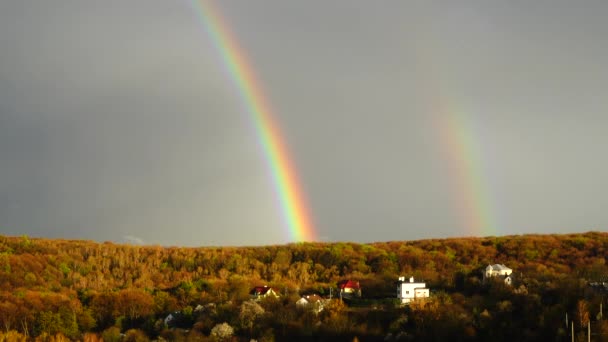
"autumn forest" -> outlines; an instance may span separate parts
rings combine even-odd
[[[140,341],[157,340],[180,341],[354,341],[571,341],[573,332],[575,340],[587,341],[589,330],[593,341],[608,341],[608,321],[604,320],[608,279],[608,233],[590,232],[582,234],[556,235],[530,235],[476,238],[463,238],[375,243],[300,243],[276,246],[191,248],[123,245],[107,242],[76,241],[0,236],[0,341]],[[424,281],[430,290],[430,297],[403,306],[396,297],[397,281],[399,276],[412,277]],[[511,285],[496,279],[483,280],[485,266],[499,263],[513,269]],[[361,286],[361,298],[339,299],[337,283],[344,280],[358,281]],[[295,305],[303,294],[315,294],[323,299],[323,309]],[[252,287],[265,285],[275,290],[279,296],[253,300],[250,294]]]

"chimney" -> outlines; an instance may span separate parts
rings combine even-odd
[[[414,283],[414,277],[412,277],[414,276],[410,277],[409,281],[410,279],[410,283]]]
[[[399,281],[404,282],[405,281],[405,277],[404,276],[400,276],[402,277],[399,277]]]

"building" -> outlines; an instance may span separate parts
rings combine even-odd
[[[405,280],[405,277],[399,277],[397,289],[397,296],[401,301],[401,303],[409,303],[414,300],[424,298],[428,298],[430,294],[429,290],[424,282],[415,282],[413,277],[410,277],[408,281]]]
[[[343,280],[343,281],[338,282],[338,286],[340,297],[340,298],[344,298],[349,299],[356,297],[361,297],[361,289],[360,285],[358,281],[347,280]]]
[[[590,288],[598,292],[608,293],[608,282],[604,281],[592,281],[594,282],[589,282],[588,284]]]
[[[180,314],[177,310],[176,312],[171,313],[164,319],[164,323],[165,325],[169,325],[171,322],[175,320],[176,316],[178,316]]]
[[[510,285],[512,284],[512,270],[503,264],[496,264],[492,265],[488,265],[485,269],[483,273],[483,277],[484,283],[488,279],[496,277],[502,278],[505,284]]]
[[[257,286],[252,289],[249,294],[252,299],[256,300],[269,297],[270,296],[277,298],[279,297],[278,293],[273,289],[266,285],[264,286]]]
[[[306,295],[302,295],[302,297],[296,302],[296,306],[302,308],[310,308],[314,311],[312,312],[318,313],[323,310],[324,306],[324,300],[317,294],[308,294]]]

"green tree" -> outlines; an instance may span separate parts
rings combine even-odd
[[[66,308],[60,308],[58,312],[46,311],[40,312],[35,322],[34,331],[37,336],[44,333],[50,336],[58,334],[62,334],[71,338],[76,338],[79,332],[75,313],[70,311]]]
[[[76,316],[78,325],[81,331],[86,332],[91,330],[96,326],[96,322],[93,316],[93,314],[90,308],[85,308]]]
[[[117,327],[110,327],[102,332],[102,338],[104,342],[120,342],[122,338],[121,335],[120,329]]]
[[[48,311],[44,311],[39,313],[35,323],[34,332],[37,335],[42,335],[43,333],[49,335],[54,335],[62,330],[62,322],[60,314],[54,312]]]

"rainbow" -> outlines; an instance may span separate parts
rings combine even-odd
[[[473,124],[465,114],[438,108],[438,114],[435,118],[435,127],[440,139],[442,148],[450,166],[451,181],[457,210],[468,233],[477,236],[497,235],[497,228],[493,213],[490,199],[488,195],[486,175],[482,161],[483,152]]]
[[[433,45],[433,42],[441,40],[434,36],[432,29],[419,31],[420,37],[412,43],[416,45],[414,51],[420,64],[420,69],[424,71],[424,76],[420,81],[420,86],[423,95],[431,106],[430,111],[434,140],[445,160],[448,170],[448,179],[451,186],[451,195],[454,208],[461,221],[461,225],[467,234],[474,236],[488,236],[497,235],[498,229],[496,214],[489,179],[489,175],[486,168],[482,137],[476,126],[475,116],[468,110],[463,98],[455,95],[456,89],[452,89],[454,84],[449,76],[453,74],[445,60],[441,60],[439,56],[446,56],[440,45]]]
[[[271,108],[265,96],[261,85],[256,79],[254,71],[245,54],[239,46],[238,41],[231,33],[227,24],[217,9],[212,6],[211,1],[199,0],[192,0],[191,4],[197,15],[199,20],[207,34],[211,39],[220,56],[227,73],[237,89],[241,99],[253,122],[277,191],[284,219],[294,241],[313,241],[317,240],[311,217],[307,208],[304,194],[299,183],[297,173],[277,122],[273,117]]]

